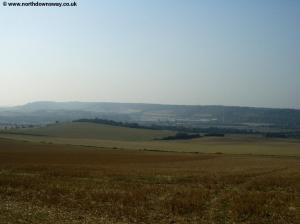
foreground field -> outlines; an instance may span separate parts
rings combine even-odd
[[[0,223],[133,223],[279,223],[299,223],[300,183],[300,161],[298,157],[240,156],[136,151],[112,150],[101,150],[91,147],[72,146],[23,142],[0,139]]]

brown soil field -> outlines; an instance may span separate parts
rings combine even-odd
[[[56,223],[205,223],[218,223],[270,224],[299,223],[300,195],[300,157],[238,155],[192,153],[161,152],[130,150],[108,150],[91,147],[23,142],[12,140],[0,139],[0,224],[17,223],[49,224]]]

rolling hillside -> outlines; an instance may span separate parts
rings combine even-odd
[[[278,109],[264,108],[242,107],[220,106],[180,105],[139,104],[130,103],[76,102],[34,102],[25,105],[0,109],[0,124],[45,124],[54,123],[55,121],[68,122],[79,119],[92,119],[96,118],[127,122],[136,122],[145,125],[150,125],[154,124],[193,127],[219,127],[249,129],[266,132],[275,131],[283,131],[294,129],[300,129],[300,110],[292,109]]]
[[[147,141],[168,136],[176,134],[174,132],[170,131],[151,130],[130,128],[122,127],[118,127],[109,125],[88,123],[63,123],[50,125],[44,127],[36,128],[32,128],[13,130],[12,132],[20,134],[42,136],[56,137],[65,138],[73,138],[96,139],[110,140],[131,141]]]

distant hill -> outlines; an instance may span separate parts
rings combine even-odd
[[[35,102],[21,106],[6,108],[1,108],[0,113],[0,123],[31,123],[35,124],[48,123],[52,123],[56,121],[70,121],[78,119],[91,119],[98,118],[126,122],[136,122],[145,125],[157,124],[164,125],[184,126],[193,127],[202,127],[223,126],[231,128],[252,129],[262,131],[279,130],[300,129],[300,110],[292,109],[276,109],[264,108],[216,106],[197,106],[175,105],[145,104],[115,103],[61,102]]]

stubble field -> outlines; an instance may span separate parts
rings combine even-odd
[[[300,185],[300,157],[232,155],[215,154],[158,152],[131,150],[101,150],[91,147],[35,143],[0,139],[0,223],[134,223],[276,223],[299,223]]]

